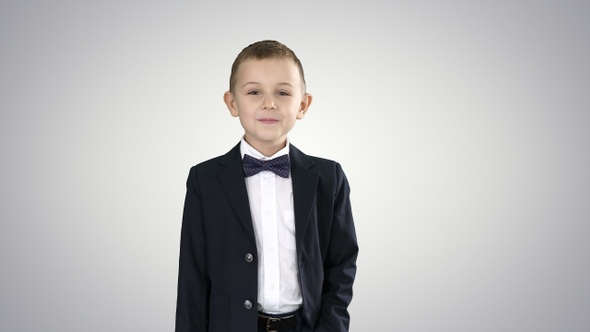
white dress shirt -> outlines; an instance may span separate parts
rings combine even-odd
[[[245,178],[251,213],[254,226],[258,256],[258,310],[266,313],[277,314],[291,312],[300,308],[302,304],[295,240],[295,231],[292,182],[290,174],[288,178],[283,178],[270,171],[263,171],[255,175]],[[261,160],[268,160],[289,153],[289,141],[286,146],[271,157],[266,157],[242,139],[240,146],[242,157],[246,154]]]

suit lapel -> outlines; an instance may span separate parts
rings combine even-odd
[[[313,160],[306,155],[294,146],[290,144],[291,174],[292,178],[294,207],[296,234],[296,242],[298,247],[301,245],[310,216],[315,198],[319,174],[308,169],[314,164]],[[238,144],[225,155],[220,158],[219,165],[221,166],[218,172],[218,178],[227,196],[229,201],[240,221],[253,239],[255,239],[253,225],[246,187],[242,167],[242,160],[240,150],[240,144]]]
[[[239,146],[241,145],[239,143],[225,155],[220,158],[219,165],[222,166],[218,173],[218,178],[221,183],[230,203],[235,211],[239,219],[253,239],[255,239],[253,225],[246,186],[242,168],[242,160]]]
[[[315,198],[319,174],[308,169],[314,164],[312,159],[292,145],[290,145],[291,171],[292,178],[294,207],[296,234],[296,243],[298,248],[300,248],[311,213]]]

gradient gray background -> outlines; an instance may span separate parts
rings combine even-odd
[[[240,140],[242,129],[222,103],[232,61],[242,48],[257,39],[278,39],[294,49],[305,66],[309,90],[316,97],[308,115],[290,134],[293,143],[308,153],[340,161],[349,177],[360,246],[355,296],[351,307],[352,331],[590,331],[590,99],[590,4],[586,1],[256,1],[252,2],[142,1],[0,1],[0,142],[1,156],[0,213],[0,330],[8,332],[53,331],[173,331],[179,237],[186,176],[191,165],[225,152]],[[377,164],[366,164],[371,157],[381,157]]]

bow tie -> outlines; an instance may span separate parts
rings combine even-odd
[[[286,154],[270,160],[261,160],[257,159],[245,154],[243,160],[243,170],[246,177],[252,176],[262,171],[270,171],[284,178],[288,178],[290,170],[290,163],[288,155]]]

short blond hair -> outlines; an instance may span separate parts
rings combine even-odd
[[[303,67],[300,61],[292,50],[285,45],[275,40],[262,40],[264,41],[259,41],[252,44],[243,49],[237,56],[232,65],[229,84],[229,88],[230,92],[233,92],[236,81],[236,73],[240,65],[245,61],[249,59],[264,60],[262,59],[279,58],[290,59],[295,63],[299,70],[304,89],[305,91],[305,80]]]

